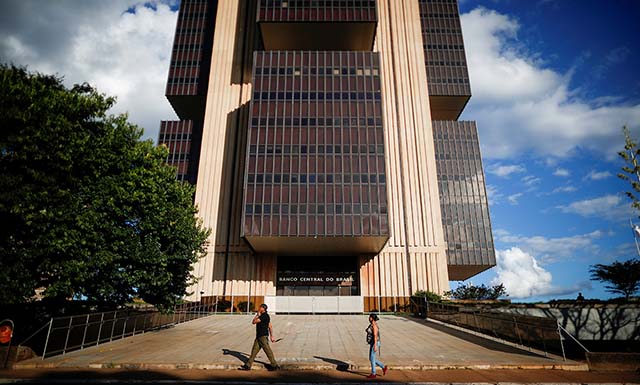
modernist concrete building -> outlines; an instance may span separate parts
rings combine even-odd
[[[355,312],[399,309],[418,289],[441,293],[449,289],[449,281],[466,279],[496,264],[476,124],[457,120],[471,95],[457,0],[181,0],[166,94],[181,121],[162,121],[159,142],[170,147],[169,163],[177,166],[177,178],[196,184],[195,200],[205,226],[212,229],[207,255],[193,267],[198,280],[190,299],[212,301],[267,303],[277,312]]]

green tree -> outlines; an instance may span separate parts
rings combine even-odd
[[[640,259],[632,259],[624,262],[614,262],[608,265],[598,264],[591,266],[590,270],[591,276],[591,280],[595,280],[608,283],[605,287],[607,291],[616,294],[623,294],[627,300],[640,289]]]
[[[488,287],[483,284],[479,286],[469,285],[459,285],[455,290],[446,292],[444,295],[455,299],[466,300],[495,300],[501,297],[507,296],[506,289],[503,284],[496,285]]]
[[[142,129],[128,122],[126,115],[111,115],[107,113],[116,101],[85,84],[66,89],[59,77],[28,73],[25,69],[0,65],[0,239],[0,304],[18,303],[32,298],[37,288],[43,288],[45,299],[85,299],[104,306],[120,305],[136,297],[163,308],[179,302],[194,279],[190,267],[202,254],[208,232],[196,218],[196,209],[193,204],[193,187],[175,180],[175,170],[163,163],[169,153],[165,147],[155,147],[151,141],[141,141]]]
[[[622,168],[622,172],[618,173],[618,177],[629,182],[631,186],[631,190],[624,193],[631,199],[633,208],[640,211],[640,201],[638,195],[640,192],[640,148],[638,148],[638,143],[633,139],[627,126],[623,126],[623,131],[625,139],[625,145],[623,151],[618,152],[618,155],[624,160],[625,164]]]

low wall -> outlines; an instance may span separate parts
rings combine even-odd
[[[585,341],[640,341],[640,307],[636,304],[581,304],[551,305],[547,304],[529,305],[511,304],[513,305],[496,307],[492,310],[508,313],[556,319],[570,333],[580,340]]]

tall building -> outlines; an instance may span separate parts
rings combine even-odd
[[[177,166],[177,178],[196,184],[195,200],[204,225],[212,229],[207,254],[193,268],[198,279],[190,299],[232,303],[233,307],[266,302],[277,312],[358,312],[376,310],[397,310],[408,304],[410,295],[421,289],[441,293],[449,289],[449,280],[463,280],[496,265],[476,124],[457,120],[471,95],[457,2],[452,0],[181,0],[166,95],[181,121],[162,121],[159,141],[170,148],[168,163]]]

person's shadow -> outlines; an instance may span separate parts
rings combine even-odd
[[[223,355],[230,355],[240,360],[243,365],[247,363],[248,361],[249,355],[245,353],[237,351],[222,348],[222,352],[223,350]],[[267,366],[267,363],[262,361],[257,360],[253,361],[264,365]]]
[[[326,362],[331,364],[336,365],[336,370],[350,373],[355,374],[366,376],[368,374],[365,374],[351,370],[350,369],[351,365],[347,362],[331,358],[329,358],[318,356],[314,356],[314,358],[319,359]]]

